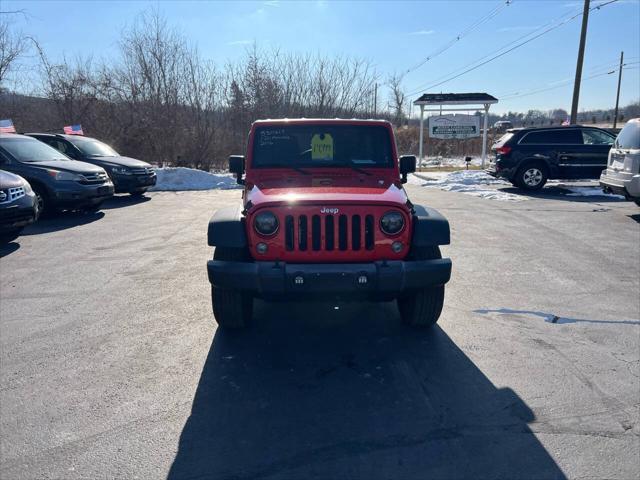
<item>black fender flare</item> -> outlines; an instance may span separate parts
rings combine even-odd
[[[431,208],[418,205],[413,205],[413,227],[412,246],[420,247],[446,245],[450,244],[450,230],[449,223],[445,217],[436,210]]]
[[[210,220],[208,226],[208,245],[216,247],[243,248],[248,246],[242,205],[235,206],[222,208],[216,211]]]

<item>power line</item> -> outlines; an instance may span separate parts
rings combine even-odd
[[[408,93],[408,95],[413,95],[422,91],[431,89],[453,80],[507,54],[522,46],[523,46],[581,16],[583,15],[582,11],[579,12],[546,29],[532,37],[519,43],[508,49],[480,63],[457,74],[437,83],[430,85],[426,88],[423,86],[412,92]],[[610,0],[590,8],[590,11],[595,10],[616,2],[620,0]],[[495,51],[500,51],[516,42],[531,35],[531,33],[519,38]],[[467,65],[473,65],[492,54],[489,54]],[[559,18],[563,18],[567,16],[565,15]]]
[[[431,60],[442,54],[453,46],[472,31],[493,18],[501,12],[505,8],[512,4],[514,0],[503,0],[487,14],[474,22],[445,44],[431,53],[417,64],[405,71],[405,75],[410,73],[418,69]]]

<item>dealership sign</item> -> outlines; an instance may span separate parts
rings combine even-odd
[[[480,117],[471,115],[445,115],[429,117],[428,122],[428,127],[429,137],[443,139],[463,139],[477,137],[480,135]]]

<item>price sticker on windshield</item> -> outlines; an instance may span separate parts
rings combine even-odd
[[[312,136],[311,143],[311,156],[312,160],[333,160],[333,139],[331,135],[325,133],[323,134],[316,134]]]

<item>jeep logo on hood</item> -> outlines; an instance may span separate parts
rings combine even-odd
[[[334,208],[322,207],[320,211],[320,213],[327,214],[332,214],[334,215],[339,213],[339,209],[338,208]]]

